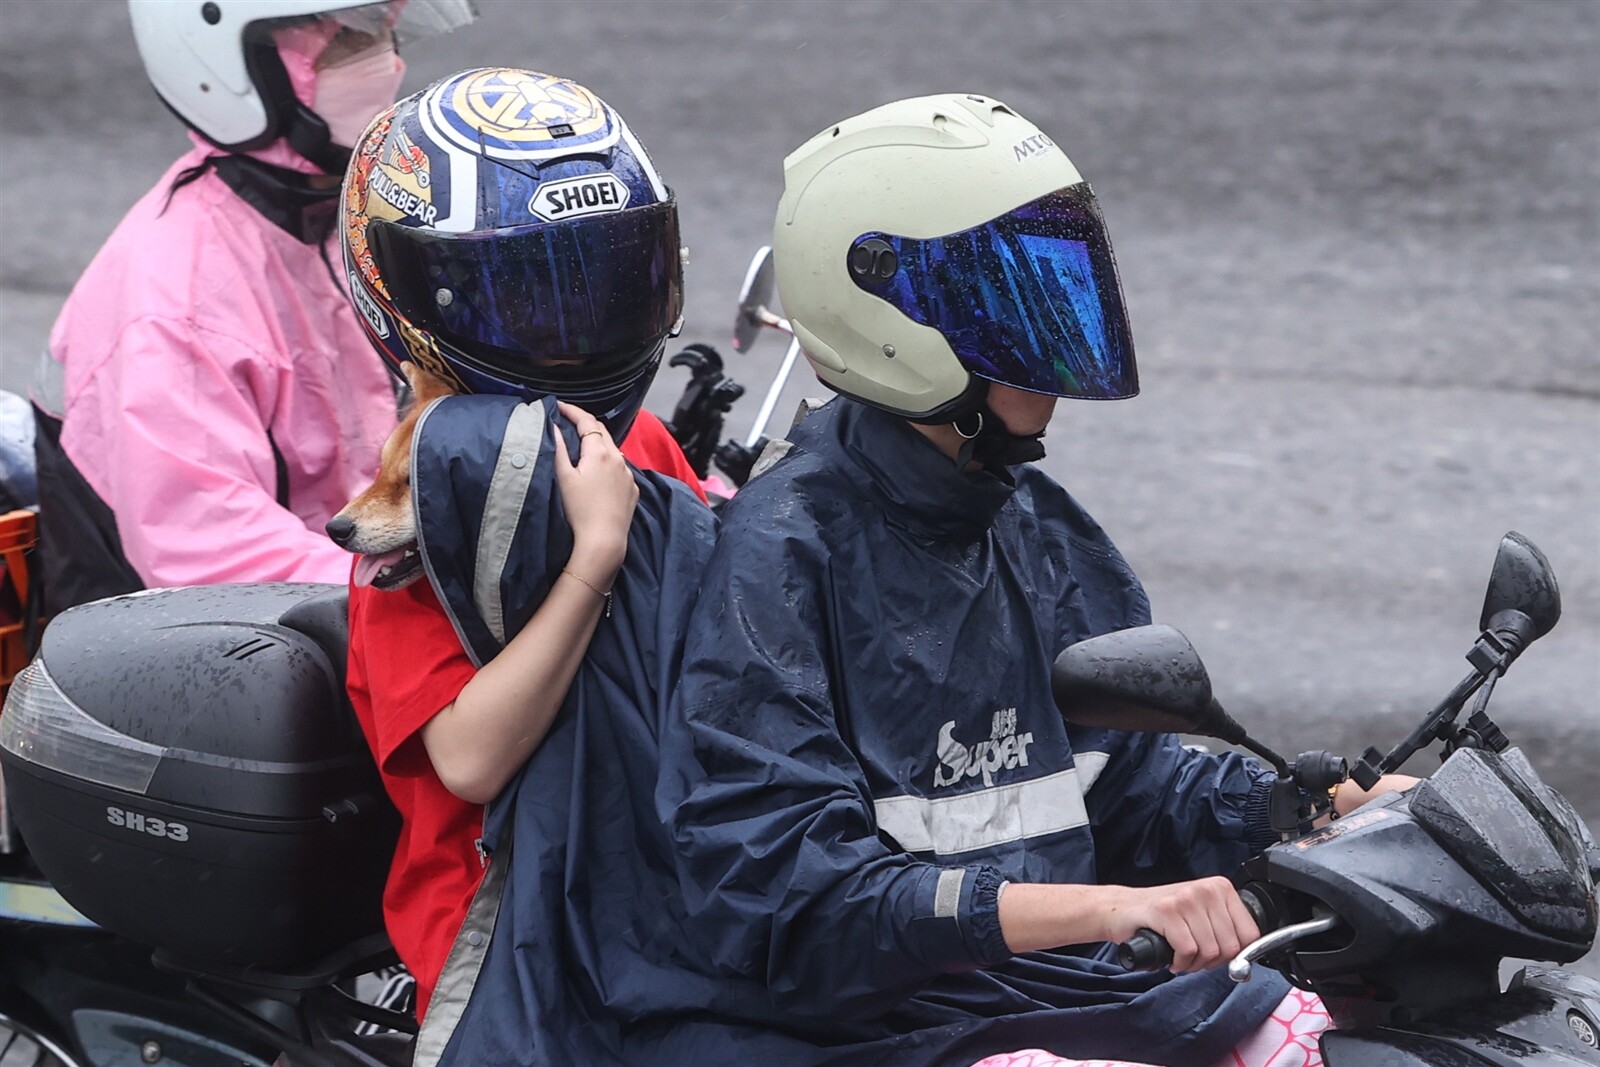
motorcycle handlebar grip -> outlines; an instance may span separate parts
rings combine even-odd
[[[1148,928],[1141,928],[1130,938],[1117,946],[1117,960],[1124,968],[1131,971],[1141,971],[1156,970],[1170,965],[1174,957],[1171,945],[1162,935]]]
[[[1133,937],[1118,945],[1116,952],[1118,963],[1130,971],[1156,970],[1170,965],[1175,957],[1171,945],[1160,933],[1148,928],[1140,928]],[[1274,927],[1269,906],[1253,887],[1246,887],[1239,892],[1242,901],[1263,933]]]

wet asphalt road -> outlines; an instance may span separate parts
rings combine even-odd
[[[478,25],[412,50],[408,89],[461,67],[507,63],[563,72],[592,86],[626,115],[680,196],[692,258],[687,340],[724,341],[748,252],[767,240],[785,153],[830,122],[890,99],[931,91],[978,91],[1004,99],[1049,132],[1094,184],[1113,233],[1133,321],[1145,394],[1127,403],[1061,405],[1044,465],[1093,510],[1144,577],[1159,619],[1183,628],[1208,662],[1220,700],[1277,749],[1389,747],[1461,676],[1499,535],[1516,528],[1545,549],[1562,582],[1563,621],[1513,668],[1494,701],[1503,727],[1595,826],[1600,826],[1600,188],[1600,5],[1577,3],[966,3],[486,2]],[[0,387],[21,389],[59,301],[120,214],[184,146],[184,137],[144,84],[121,4],[91,0],[16,0],[0,8],[0,186],[10,219],[0,273]],[[729,426],[742,435],[782,351],[776,337],[734,367],[751,389]],[[668,412],[682,379],[665,371],[651,405]],[[779,410],[821,390],[800,372]]]

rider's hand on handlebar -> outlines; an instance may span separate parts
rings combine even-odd
[[[1144,927],[1163,935],[1173,948],[1172,972],[1204,971],[1224,964],[1260,935],[1259,929],[1228,878],[1214,877],[1149,888],[1104,887],[1117,890],[1108,903],[1111,925],[1106,938],[1121,943]]]
[[[1165,936],[1173,944],[1173,971],[1193,971],[1221,965],[1259,936],[1257,925],[1227,878],[1215,877],[1150,888],[1107,885],[1009,883],[999,898],[999,926],[1009,948],[1015,953],[1100,941],[1124,942],[1144,928]]]

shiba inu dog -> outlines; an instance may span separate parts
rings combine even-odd
[[[420,415],[434,399],[457,394],[458,390],[442,378],[409,361],[401,365],[413,392],[413,404],[381,449],[378,475],[372,486],[356,497],[327,523],[326,532],[338,545],[360,556],[353,575],[354,584],[392,591],[403,588],[423,575],[422,561],[417,549],[417,533],[410,486],[410,464],[412,441]]]

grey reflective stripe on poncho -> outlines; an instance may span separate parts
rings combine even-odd
[[[607,893],[568,893],[565,884],[585,877],[582,868],[568,869],[570,834],[595,819],[614,848],[632,850],[631,813],[607,808],[621,797],[608,781],[617,772],[654,783],[656,718],[666,701],[680,653],[683,624],[714,536],[715,517],[684,485],[659,474],[637,472],[640,496],[608,615],[602,618],[559,714],[541,747],[487,811],[485,839],[494,857],[439,981],[418,1043],[415,1065],[548,1062],[539,1030],[578,1001],[593,980],[579,965],[562,967],[557,961],[569,938],[584,939],[595,926],[592,903],[606,904]],[[438,400],[420,418],[413,444],[411,471],[420,550],[429,579],[474,663],[481,666],[501,650],[538,609],[571,553],[572,539],[556,486],[553,431],[566,433],[569,452],[576,455],[579,443],[550,400],[525,405],[506,397],[468,396]],[[628,767],[608,766],[598,798],[583,795],[594,748],[628,734]],[[610,887],[631,894],[636,884]]]
[[[507,841],[491,859],[440,973],[413,1051],[412,1067],[430,1067],[438,1062],[466,1007],[479,976],[490,939],[495,929],[506,873],[512,858],[512,845]]]

